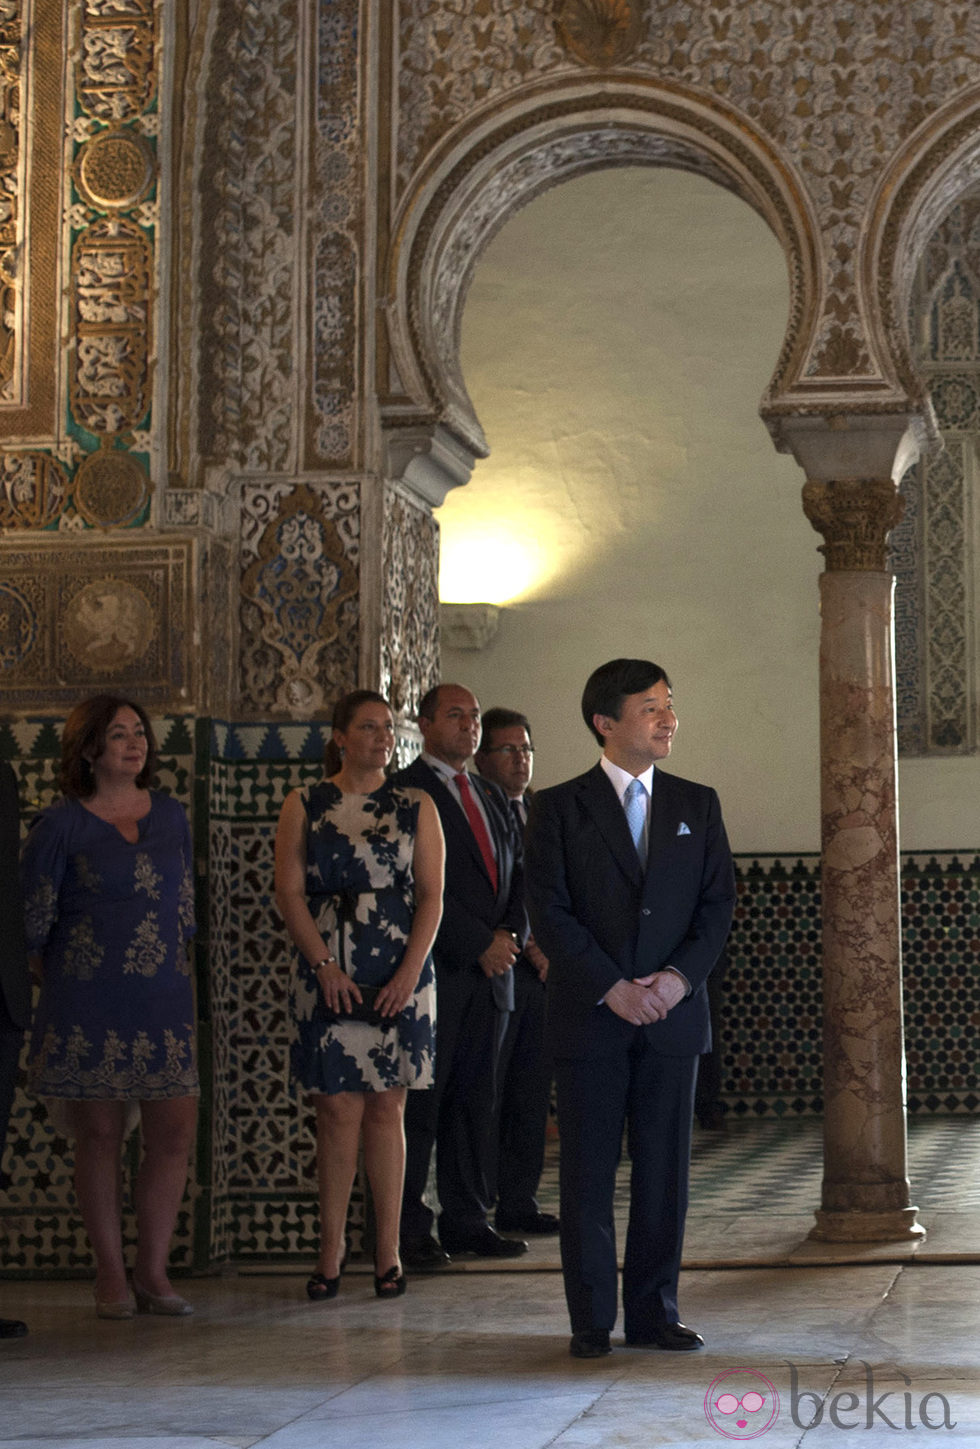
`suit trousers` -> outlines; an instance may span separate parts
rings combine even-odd
[[[617,1257],[613,1203],[624,1132],[631,1163],[629,1220],[623,1268],[624,1329],[627,1337],[644,1337],[663,1324],[678,1321],[677,1295],[688,1195],[693,1106],[698,1056],[668,1056],[649,1048],[642,1028],[635,1028],[631,1045],[616,1056],[558,1059],[555,1064],[560,1145],[560,1242],[566,1298],[573,1333],[589,1329],[611,1331],[617,1319]]]
[[[433,1146],[436,1150],[436,1182],[441,1212],[440,1231],[460,1239],[485,1224],[492,1201],[491,1189],[494,1155],[495,1098],[494,1091],[500,1017],[494,1001],[491,983],[479,968],[440,971],[437,964],[437,1006],[435,1080],[430,1090],[408,1092],[405,1116],[406,1171],[401,1220],[402,1245],[415,1244],[431,1234],[435,1215],[424,1200]]]
[[[510,1014],[499,1063],[499,1117],[496,1192],[498,1213],[516,1217],[532,1214],[538,1210],[536,1195],[543,1168],[552,1076],[551,1064],[544,1050],[545,989],[533,967],[523,958],[514,966],[515,1008]]]

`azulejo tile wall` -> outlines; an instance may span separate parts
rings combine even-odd
[[[822,1012],[819,857],[797,857],[744,857],[737,860],[738,901],[730,943],[730,964],[724,978],[718,1036],[722,1058],[722,1091],[728,1112],[772,1117],[821,1113],[821,1046]],[[980,1107],[980,1061],[972,1045],[980,1022],[980,854],[970,851],[902,855],[903,962],[909,1114],[976,1113]]]
[[[171,717],[155,721],[161,742],[162,784],[184,802],[192,812],[198,873],[197,974],[203,1094],[198,1150],[173,1249],[176,1268],[201,1271],[226,1260],[309,1261],[317,1249],[314,1113],[289,1084],[287,1006],[289,947],[272,898],[273,841],[279,808],[289,788],[319,778],[326,732],[322,724],[265,726]],[[725,1110],[737,1116],[784,1118],[815,1116],[821,1112],[820,878],[818,856],[739,857],[738,903],[724,982],[718,1036]],[[910,1112],[919,1115],[980,1114],[980,1069],[972,1049],[980,1019],[980,853],[947,853],[903,857],[906,1034]],[[0,1207],[4,1275],[85,1273],[92,1263],[72,1196],[70,1147],[49,1126],[43,1106],[19,1094],[5,1164],[13,1182]],[[18,770],[25,816],[52,798],[59,742],[56,721],[37,719],[0,727],[0,751]],[[355,1247],[359,1245],[366,1204],[357,1189],[350,1223]],[[128,1149],[127,1177],[135,1170],[138,1143]]]

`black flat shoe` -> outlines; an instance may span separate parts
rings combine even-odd
[[[374,1289],[376,1296],[380,1299],[392,1299],[402,1296],[406,1290],[406,1279],[404,1273],[399,1271],[398,1265],[394,1265],[383,1275],[374,1277]]]
[[[321,1273],[316,1272],[308,1279],[306,1285],[306,1294],[311,1301],[320,1302],[335,1298],[339,1290],[340,1274],[333,1278],[328,1278]]]

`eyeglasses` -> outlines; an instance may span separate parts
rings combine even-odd
[[[487,753],[502,753],[511,758],[521,755],[531,759],[534,753],[534,746],[526,745],[505,744],[495,747],[491,747],[484,752]]]

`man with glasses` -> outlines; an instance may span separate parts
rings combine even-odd
[[[496,1227],[503,1232],[544,1235],[558,1233],[559,1221],[556,1215],[541,1211],[535,1198],[543,1166],[551,1086],[551,1071],[544,1050],[545,983],[549,962],[531,937],[514,966],[515,1007],[508,1017],[498,1069],[498,1108],[499,1116]],[[522,836],[527,814],[527,800],[533,767],[533,748],[528,717],[516,711],[497,707],[483,713],[481,744],[474,758],[481,776],[502,788]]]

